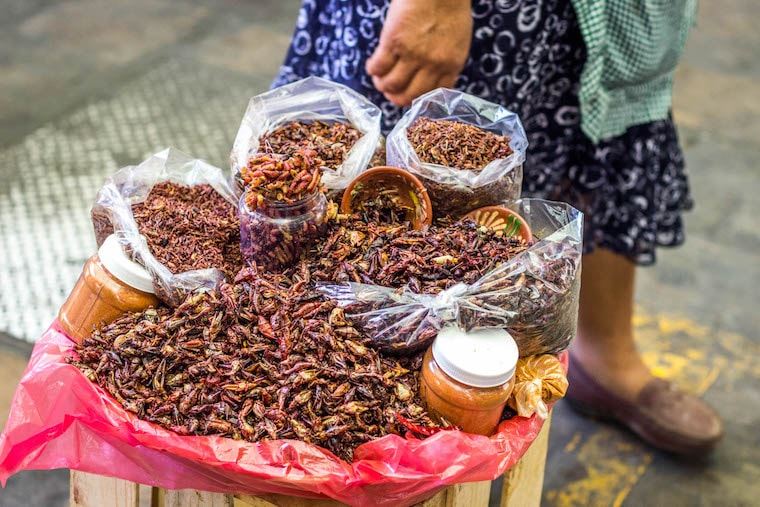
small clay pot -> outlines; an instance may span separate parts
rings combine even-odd
[[[341,202],[341,212],[346,213],[356,212],[365,209],[363,203],[374,202],[380,198],[392,200],[399,208],[404,210],[405,220],[410,222],[414,229],[421,229],[432,222],[432,206],[427,190],[417,177],[409,172],[399,168],[387,166],[380,166],[368,170],[362,173],[349,183],[343,195]]]
[[[531,243],[533,239],[532,232],[526,220],[516,212],[508,208],[500,206],[485,206],[471,211],[464,216],[473,220],[478,224],[489,228],[493,230],[500,236],[506,235],[516,237],[527,243]]]

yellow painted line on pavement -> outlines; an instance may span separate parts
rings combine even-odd
[[[564,451],[567,453],[573,452],[577,447],[581,440],[581,434],[577,433],[575,434],[574,434],[572,438],[565,447]]]
[[[678,332],[683,332],[694,338],[705,338],[709,333],[708,328],[702,325],[696,323],[686,318],[670,318],[659,316],[656,321],[658,323],[659,331],[666,335],[674,334]]]
[[[707,390],[717,379],[721,372],[720,368],[715,367],[711,369],[705,377],[702,382],[695,387],[695,392],[699,394],[704,394]]]
[[[600,506],[621,505],[627,495],[652,461],[652,455],[645,452],[643,446],[622,441],[618,432],[609,427],[600,427],[600,429],[583,441],[575,453],[579,468],[583,470],[584,478],[566,484],[562,490],[545,491],[545,498],[554,505],[565,507],[576,506]],[[582,439],[581,434],[574,434],[573,441]]]
[[[754,373],[759,371],[755,354],[747,354],[748,339],[734,333],[713,330],[687,319],[637,313],[633,319],[637,341],[645,362],[656,375],[672,381],[684,389],[699,394],[706,392],[722,374]],[[565,507],[621,506],[633,488],[645,472],[653,459],[648,447],[624,431],[620,431],[613,426],[601,425],[592,435],[576,432],[565,446],[565,453],[575,457],[578,468],[572,471],[580,478],[565,483],[561,490],[546,490],[543,497],[550,506]]]
[[[652,456],[648,454],[648,456],[644,463],[636,467],[635,468],[636,473],[634,474],[635,480],[631,480],[620,492],[615,499],[613,503],[613,507],[620,507],[630,491],[635,484],[638,480],[644,473],[647,467],[652,461]]]

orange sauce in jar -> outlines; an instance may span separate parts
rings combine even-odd
[[[442,329],[424,356],[420,380],[420,393],[431,416],[442,424],[459,426],[464,432],[489,436],[496,432],[505,406],[515,384],[514,372],[518,356],[518,349],[512,337],[503,329],[487,329],[466,333],[453,326]]]
[[[110,235],[103,243],[97,253],[88,259],[76,284],[59,311],[58,320],[63,329],[70,338],[79,343],[97,329],[128,312],[140,311],[158,304],[158,299],[153,293],[152,278],[144,268],[127,257],[115,235]]]

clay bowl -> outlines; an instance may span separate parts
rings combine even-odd
[[[516,237],[529,244],[533,240],[532,232],[526,220],[516,212],[508,208],[500,206],[485,206],[471,211],[465,215],[465,218],[470,218],[478,224],[489,228],[493,230],[500,236],[506,235]]]
[[[399,168],[387,166],[380,166],[368,170],[362,173],[349,183],[343,195],[341,203],[341,213],[351,213],[366,210],[368,206],[376,206],[380,203],[388,203],[399,213],[403,214],[405,220],[410,222],[414,229],[421,229],[432,222],[432,205],[427,190],[417,177],[407,171]]]

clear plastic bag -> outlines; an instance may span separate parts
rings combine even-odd
[[[426,348],[444,324],[454,324],[465,330],[493,327],[506,328],[517,342],[521,357],[547,353],[557,353],[566,349],[576,332],[582,249],[582,213],[567,204],[536,199],[522,199],[512,205],[528,222],[534,233],[535,243],[526,250],[483,276],[474,284],[459,283],[436,295],[418,294],[405,287],[397,289],[362,283],[322,284],[319,289],[346,309],[346,315],[370,337],[376,347],[391,352],[405,353]]]
[[[259,141],[262,136],[281,126],[294,121],[322,121],[328,123],[346,123],[360,131],[362,135],[348,153],[344,161],[336,170],[328,169],[323,172],[322,180],[328,190],[341,192],[353,178],[369,167],[370,161],[381,146],[382,140],[380,123],[381,117],[380,109],[363,96],[343,85],[321,78],[312,76],[269,91],[251,98],[233,144],[230,160],[233,179],[237,179],[243,166],[248,162],[249,158],[259,152]]]
[[[132,206],[145,201],[153,187],[160,182],[171,182],[186,186],[208,184],[237,210],[239,197],[222,170],[173,148],[169,148],[153,155],[138,165],[124,167],[108,178],[99,191],[91,210],[91,217],[98,247],[112,231],[118,234],[122,243],[129,248],[133,259],[143,265],[152,276],[157,297],[169,305],[177,304],[187,292],[201,288],[214,289],[225,277],[224,272],[214,268],[193,270],[174,274],[151,253],[147,241],[140,233],[132,211]]]
[[[436,217],[447,216],[457,218],[476,208],[519,199],[522,180],[522,168],[528,143],[526,135],[518,116],[499,105],[459,91],[443,88],[439,88],[421,96],[413,101],[411,108],[405,113],[388,136],[386,143],[387,161],[388,165],[404,168],[418,176],[428,189]],[[466,123],[496,134],[509,136],[513,153],[506,158],[494,160],[479,171],[466,170],[421,162],[407,136],[407,129],[415,120],[422,117],[438,120],[448,120]]]

